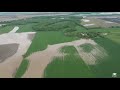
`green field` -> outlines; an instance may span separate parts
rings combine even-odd
[[[120,44],[117,43],[112,41],[112,40],[106,38],[102,39],[104,38],[98,38],[94,40],[96,41],[96,42],[104,48],[105,48],[105,49],[107,52],[109,56],[108,58],[104,59],[103,58],[103,62],[98,64],[94,66],[91,66],[91,67],[96,74],[97,77],[103,77],[104,78],[109,77],[107,78],[112,77],[112,73],[118,73],[119,76],[117,77],[120,77],[120,72],[119,67],[120,69],[120,63],[119,65],[120,61],[120,54],[119,56],[120,50]]]
[[[36,32],[35,36],[27,52],[23,55],[25,59],[26,57],[35,52],[44,50],[46,49],[48,45],[52,45],[62,43],[69,42],[80,39],[80,38],[93,39],[98,45],[99,46],[105,49],[108,56],[107,58],[97,58],[97,61],[101,61],[100,62],[94,65],[89,65],[85,64],[85,63],[79,55],[75,47],[71,46],[66,46],[64,47],[60,50],[62,54],[65,54],[64,57],[54,57],[52,62],[48,64],[44,72],[44,77],[47,78],[56,78],[54,77],[63,78],[67,78],[71,77],[75,78],[80,77],[78,78],[99,77],[104,78],[113,76],[112,75],[112,73],[118,73],[119,77],[120,77],[120,51],[120,28],[101,28],[87,29],[81,25],[80,26],[80,21],[81,17],[64,16],[65,19],[61,19],[60,20],[61,16],[50,16],[46,17],[37,17],[29,19],[24,20],[20,20],[8,22],[6,22],[8,25],[4,27],[0,27],[0,34],[7,33],[11,31],[14,27],[15,26],[19,26],[19,31],[18,29],[17,33],[26,32]],[[15,78],[20,78],[24,74],[27,69],[29,64],[29,60],[24,59],[17,70],[15,76]],[[89,44],[84,44],[79,46],[85,51],[83,52],[88,52],[88,53],[95,48],[93,45]],[[101,34],[103,34],[106,33],[108,34],[102,37]],[[85,35],[81,36],[83,35],[81,34],[87,34]],[[51,19],[54,18],[56,19]]]
[[[30,62],[26,59],[23,59],[23,60],[20,65],[16,72],[15,76],[13,77],[18,78],[19,78],[23,76],[23,75],[26,71],[28,67],[29,63]]]
[[[10,32],[14,27],[15,26],[3,26],[5,27],[1,26],[0,29],[0,34],[2,34]]]
[[[86,33],[89,34],[85,36],[81,36],[81,32],[84,32],[85,33],[89,31],[85,29],[85,28],[81,26],[79,22],[81,21],[77,18],[70,17],[66,19],[62,20],[60,20],[57,16],[56,18],[58,19],[53,20],[51,19],[52,17],[43,18],[43,17],[40,19],[42,20],[37,23],[31,24],[31,23],[27,25],[27,23],[24,27],[22,24],[20,30],[17,31],[20,32],[24,31],[25,32],[29,30],[29,31],[33,31],[37,32],[34,38],[30,47],[27,52],[24,56],[25,57],[26,57],[33,53],[34,52],[40,51],[46,49],[47,47],[47,45],[51,45],[59,43],[68,42],[75,40],[77,40],[83,37],[84,38],[86,38],[98,36],[97,33]]]
[[[25,57],[28,56],[34,52],[40,51],[41,50],[45,50],[47,47],[47,45],[51,45],[59,43],[67,42],[72,41],[77,39],[79,38],[71,37],[64,36],[64,34],[62,32],[58,31],[48,31],[44,32],[45,31],[41,32],[37,32],[33,40],[32,39],[32,43],[29,48],[26,54],[24,55]]]
[[[96,75],[96,77],[101,77],[103,78],[108,77],[112,77],[112,73],[118,73],[119,76],[117,77],[120,77],[120,69],[119,71],[120,65],[119,66],[120,60],[120,55],[119,57],[120,49],[120,28],[101,28],[99,29],[88,29],[88,32],[99,32],[106,33],[108,34],[104,37],[106,38],[94,38],[95,42],[105,49],[107,52],[109,56],[107,57],[109,58],[103,58],[101,63],[100,61],[100,63],[96,65],[90,66],[91,70],[93,70],[93,71]],[[87,46],[82,46],[86,48],[84,49],[87,50],[85,49],[90,50],[91,48],[90,44],[89,46],[86,47]],[[100,57],[98,60],[101,61]]]
[[[55,57],[52,62],[48,65],[44,72],[44,77],[47,78],[86,78],[95,77],[93,73],[92,73],[90,69],[83,61],[79,56],[78,52],[76,50],[73,46],[66,46],[62,48],[61,53],[68,54],[63,57]]]
[[[18,25],[19,27],[19,31],[18,29],[17,33],[26,32],[34,32],[34,30],[32,28],[33,25],[36,25],[33,23],[29,24],[23,25]]]
[[[111,33],[107,35],[107,38],[112,40],[112,41],[120,44],[120,28],[118,32],[111,32]]]
[[[78,27],[82,29],[84,28],[79,25],[81,24],[78,24],[79,20],[75,18],[71,17],[73,18],[68,18],[64,20],[58,19],[61,17],[56,17],[56,19],[54,20],[50,19],[53,17],[45,17],[47,18],[42,17],[38,20],[40,20],[39,22],[35,24],[35,22],[33,25],[33,23],[23,26],[25,25],[21,25],[21,27],[19,31],[17,32],[21,32],[24,31],[24,32],[28,31],[32,31],[37,32],[33,40],[32,39],[32,43],[26,54],[23,56],[26,57],[33,53],[34,52],[35,52],[46,49],[47,47],[47,45],[51,45],[59,43],[68,42],[79,39],[78,37],[67,36],[65,35],[65,31],[70,32],[77,31],[79,31],[75,28]]]
[[[94,48],[94,46],[88,43],[85,44],[80,45],[80,47],[82,47],[84,51],[84,52],[88,52],[88,53],[92,51]]]

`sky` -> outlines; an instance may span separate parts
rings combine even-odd
[[[0,12],[0,15],[12,15],[25,14],[30,14],[41,13],[39,12]],[[90,12],[86,14],[91,14],[90,13],[94,15],[97,14],[106,15],[104,14],[108,15],[115,14],[120,14],[120,12]],[[82,13],[80,14],[85,14],[87,13],[85,12],[81,12],[78,14]]]
[[[39,13],[37,12],[0,12],[0,15],[10,15],[23,14],[28,14]]]

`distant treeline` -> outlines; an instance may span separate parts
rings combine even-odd
[[[81,32],[77,31],[76,26],[82,27],[82,25],[80,25],[80,19],[76,18],[78,19],[69,18],[69,19],[60,20],[56,19],[48,19],[43,21],[45,22],[39,23],[37,24],[32,27],[34,29],[32,30],[39,31],[62,31],[63,32],[65,36],[74,37],[85,38],[89,38],[102,37],[102,34],[99,32],[86,32],[88,31],[84,32]],[[86,27],[85,29],[87,30]]]

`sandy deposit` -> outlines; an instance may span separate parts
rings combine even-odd
[[[28,40],[32,41],[35,35],[34,33],[28,33],[28,38],[27,36]]]
[[[16,53],[18,49],[19,45],[19,44],[14,43],[12,44],[6,44],[0,45],[0,64],[2,61],[3,63],[5,59],[6,60],[9,56],[10,57]]]
[[[28,58],[30,62],[30,64],[28,70],[26,72],[23,76],[23,78],[34,78],[34,77],[38,78],[42,78],[43,76],[44,70],[47,66],[52,60],[54,57],[55,56],[60,56],[59,49],[63,47],[64,46],[70,46],[72,45],[76,47],[83,44],[88,43],[93,44],[91,45],[96,45],[96,44],[93,40],[89,39],[81,39],[79,40],[78,40],[70,42],[63,43],[51,45],[48,45],[47,49],[46,49],[42,51],[36,52],[30,55]]]
[[[65,18],[61,18],[59,19],[63,19]]]
[[[9,32],[10,33],[15,33],[19,28],[20,27],[16,26],[13,28],[14,29]]]
[[[82,25],[85,26],[92,26],[96,24],[84,24],[86,25]]]
[[[82,21],[86,22],[90,22],[90,20],[86,19],[82,19]]]
[[[113,23],[115,22],[105,21],[105,23]]]
[[[107,56],[108,56],[105,49],[98,45],[97,46],[97,42],[96,45],[92,45],[94,46],[94,49],[92,51],[88,52],[84,52],[83,48],[81,47],[76,47],[77,50],[80,56],[84,61],[86,64],[90,65],[94,65],[98,63],[99,62],[98,59],[103,58]]]
[[[30,46],[31,42],[31,41],[32,40],[28,39],[28,35],[31,34],[35,34],[35,32],[26,32],[24,33],[12,33],[4,34],[0,35],[0,45],[5,44],[15,43],[19,44],[19,46],[18,50],[16,54],[20,55],[26,52],[27,48]]]
[[[107,21],[99,18],[91,17],[86,17],[85,19],[91,20],[89,22],[85,22],[82,20],[81,24],[86,27],[89,28],[87,27],[91,28],[94,27],[92,28],[97,27],[105,27],[105,28],[113,26],[120,26],[120,24],[118,23]]]
[[[103,33],[103,35],[108,35],[108,33]]]
[[[15,72],[16,70],[19,66],[23,58],[22,59],[22,55],[24,55],[29,47],[31,43],[31,41],[32,40],[28,39],[29,34],[35,34],[35,32],[26,32],[24,33],[8,33],[0,35],[0,45],[11,44],[15,43],[19,45],[19,46],[15,54],[5,60],[3,61],[5,62],[0,63],[0,77],[12,78],[12,76]],[[12,50],[16,47],[11,47]],[[7,53],[3,53],[1,54],[5,54]],[[9,53],[11,53],[10,51]]]
[[[3,16],[4,15],[0,16],[0,22],[8,21],[12,21],[16,20],[25,19],[29,18],[36,17],[36,15],[5,15]]]
[[[57,18],[53,18],[51,19],[55,19]]]

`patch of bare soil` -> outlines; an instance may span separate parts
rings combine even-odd
[[[99,19],[101,18],[89,17],[84,18],[91,21],[87,22],[85,22],[82,20],[81,24],[86,27],[89,28],[101,27],[106,28],[114,26],[120,26],[120,24],[118,23],[113,22],[109,22],[105,20]]]
[[[59,53],[59,49],[63,47],[64,46],[71,46],[71,45],[75,46],[75,47],[85,43],[90,43],[94,45],[96,45],[96,44],[93,40],[89,39],[81,39],[79,40],[78,40],[70,42],[63,43],[51,45],[48,45],[48,48],[42,51],[36,52],[32,54],[28,57],[28,59],[30,62],[30,64],[28,69],[24,75],[23,74],[23,78],[35,78],[33,77],[38,78],[42,78],[43,76],[44,70],[47,66],[52,60],[55,56],[62,56],[64,55]]]
[[[77,50],[80,56],[84,61],[86,64],[90,65],[94,65],[98,63],[99,61],[97,60],[101,60],[105,57],[108,56],[106,50],[100,46],[96,44],[97,45],[93,45],[94,47],[94,49],[89,52],[85,52],[82,47],[75,47]]]
[[[6,58],[6,61],[4,62],[2,63],[0,63],[0,78],[13,78],[14,75],[16,71],[23,59],[22,56],[18,56],[20,57],[11,57],[7,59]],[[9,61],[10,62],[6,62],[7,61]]]
[[[19,28],[20,27],[16,26],[13,28],[14,29],[9,32],[10,33],[15,33]]]
[[[20,44],[3,44],[5,45],[0,45],[0,63],[7,59],[9,57],[10,57],[16,53],[18,49],[19,45]]]
[[[28,40],[31,40],[32,41],[35,35],[34,33],[30,33],[32,34],[28,34]]]
[[[32,40],[28,39],[28,35],[31,34],[35,34],[35,32],[27,32],[25,33],[8,33],[0,35],[0,45],[2,45],[2,48],[0,48],[0,54],[2,54],[0,58],[1,58],[3,62],[3,58],[4,60],[4,62],[0,63],[0,78],[12,78],[14,75],[16,71],[23,59],[22,55],[24,55],[27,51],[27,50],[29,47],[31,43],[31,41]],[[5,46],[7,45],[7,47]],[[16,50],[17,48],[17,52]],[[18,45],[20,46],[17,46]],[[5,48],[6,47],[6,50]],[[6,58],[7,57],[9,58]]]

